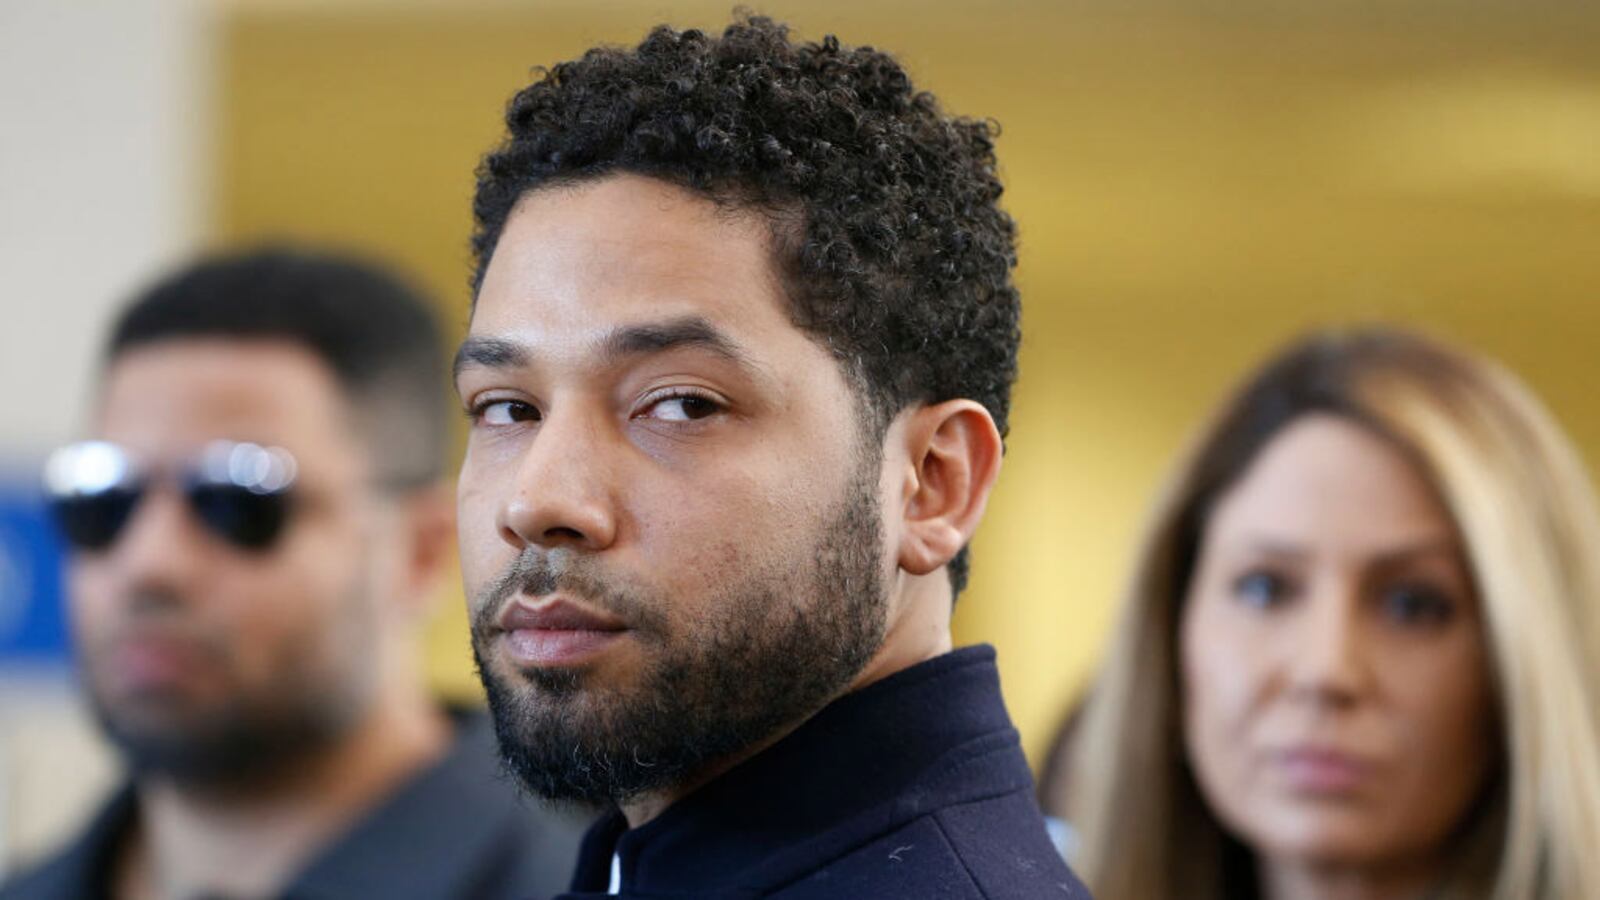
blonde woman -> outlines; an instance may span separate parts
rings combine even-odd
[[[1248,897],[1288,900],[1470,897],[1521,900],[1600,898],[1600,517],[1582,463],[1545,408],[1508,372],[1479,358],[1400,331],[1315,334],[1267,364],[1227,403],[1180,466],[1152,522],[1132,579],[1124,614],[1074,748],[1071,798],[1045,798],[1081,835],[1076,866],[1100,900]]]

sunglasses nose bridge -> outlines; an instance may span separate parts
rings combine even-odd
[[[128,566],[135,572],[158,572],[170,574],[190,568],[201,552],[205,535],[203,526],[193,512],[181,488],[168,480],[156,479],[146,485],[110,549],[124,565]]]

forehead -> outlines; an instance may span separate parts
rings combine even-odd
[[[770,226],[762,216],[727,209],[674,185],[641,176],[616,175],[590,182],[538,190],[523,198],[507,221],[481,285],[471,329],[474,334],[492,334],[557,349],[564,340],[585,342],[618,325],[696,317],[737,335],[756,348],[789,346],[806,339],[792,323],[773,262]]]
[[[336,374],[311,351],[284,341],[181,338],[139,346],[120,355],[109,368],[103,382],[95,416],[96,435],[159,457],[191,451],[198,445],[220,438],[283,446],[306,461],[321,456],[333,461],[354,450],[352,436],[345,424],[347,408]]]
[[[1277,537],[1308,543],[1338,542],[1354,546],[1379,548],[1403,541],[1448,537],[1454,530],[1446,509],[1413,460],[1386,439],[1359,425],[1334,415],[1313,414],[1291,423],[1268,442],[1237,484],[1221,498],[1209,526],[1219,532]]]

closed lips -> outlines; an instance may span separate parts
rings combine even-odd
[[[592,611],[562,600],[554,600],[534,605],[517,602],[510,605],[500,618],[500,627],[506,631],[530,630],[553,631],[605,631],[610,632],[626,630],[624,624],[614,617]]]
[[[624,640],[629,631],[619,619],[561,600],[554,600],[535,605],[515,602],[500,616],[501,646],[514,665],[530,668],[577,667],[591,665]]]

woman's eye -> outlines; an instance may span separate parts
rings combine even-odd
[[[504,426],[518,423],[539,420],[538,410],[530,404],[514,400],[497,400],[480,404],[473,409],[471,415],[476,422],[490,426]]]
[[[1271,609],[1288,599],[1292,587],[1287,579],[1275,573],[1266,571],[1253,571],[1244,574],[1235,580],[1232,587],[1234,596],[1240,601],[1248,606],[1259,609]]]
[[[681,394],[660,398],[650,403],[644,413],[645,417],[666,421],[692,421],[706,418],[722,410],[722,405],[707,397],[696,394]]]
[[[1387,616],[1398,623],[1408,625],[1438,625],[1449,621],[1455,613],[1455,603],[1448,595],[1432,587],[1417,585],[1399,585],[1385,590],[1381,597],[1382,609]]]

